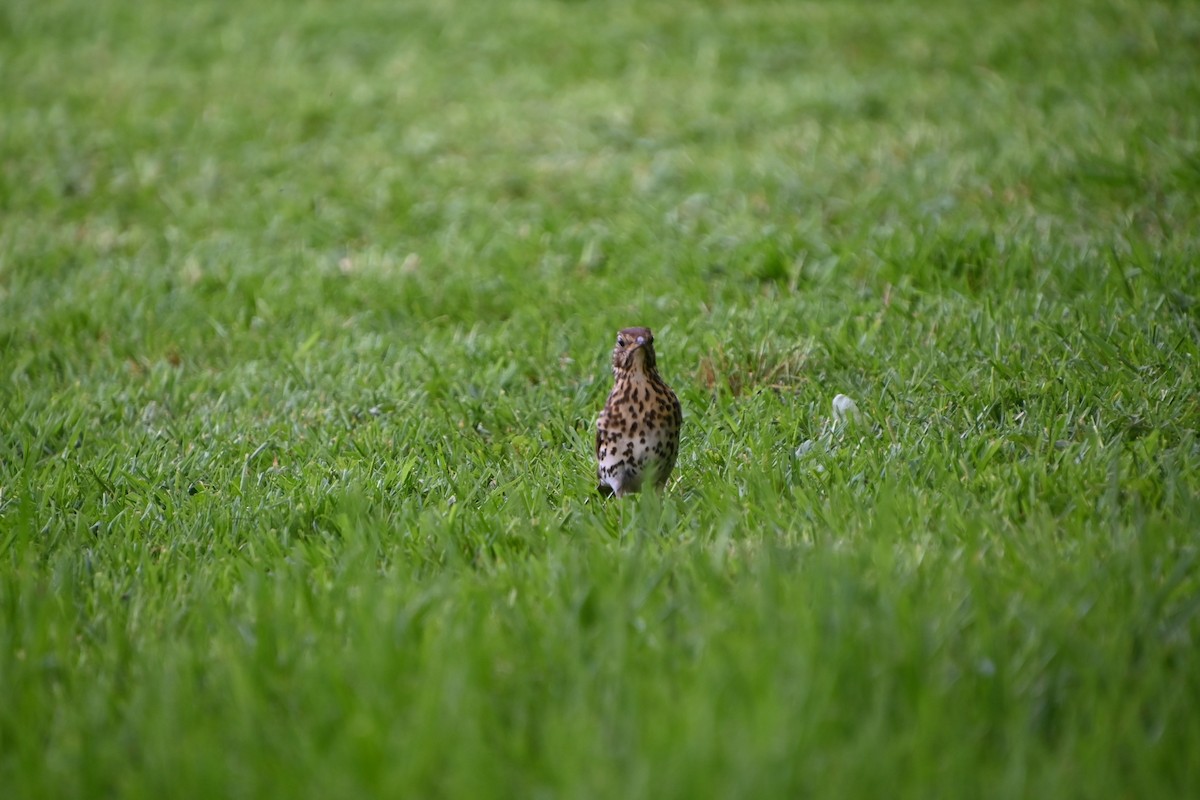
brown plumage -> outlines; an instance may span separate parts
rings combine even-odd
[[[596,452],[598,468],[599,491],[603,494],[620,496],[640,490],[644,481],[649,477],[657,489],[663,489],[677,458],[682,414],[680,401],[658,374],[652,334],[647,327],[633,327],[619,331],[612,357],[614,384],[597,423]]]

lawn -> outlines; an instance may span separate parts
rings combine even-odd
[[[7,798],[265,797],[594,798],[1183,798],[1200,794],[1200,6],[1166,0],[932,1],[200,0],[8,0],[0,10],[0,794]],[[595,492],[594,423],[611,383],[609,355],[618,328],[652,326],[661,370],[684,404],[680,461],[666,492],[603,502]],[[861,414],[834,420],[835,395],[853,397]]]

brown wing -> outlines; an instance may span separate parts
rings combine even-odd
[[[672,414],[676,435],[662,463],[661,474],[656,477],[656,485],[660,490],[665,486],[676,463],[679,449],[679,436],[682,426],[682,406],[676,395],[664,383],[663,387],[667,392],[671,400]]]
[[[603,414],[599,420],[596,427],[595,446],[595,456],[598,464],[600,458],[600,454],[602,443],[602,431],[600,426],[600,422],[603,418]]]
[[[597,490],[601,495],[606,497],[614,495],[611,487],[603,481],[600,472],[600,462],[603,434],[603,429],[602,427],[605,416],[603,410],[597,422],[596,429],[595,453],[597,468],[596,474],[598,483]]]

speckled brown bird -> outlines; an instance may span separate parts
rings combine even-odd
[[[665,485],[677,459],[682,415],[681,405],[675,394],[658,374],[652,332],[646,327],[631,327],[618,332],[612,359],[614,385],[597,422],[596,451],[600,494],[621,496],[639,491],[648,477],[659,490]]]

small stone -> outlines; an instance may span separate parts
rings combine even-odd
[[[837,394],[832,401],[832,409],[835,425],[843,425],[849,422],[856,422],[860,415],[858,408],[854,400],[843,394]]]
[[[795,450],[795,457],[800,458],[805,456],[810,452],[811,452],[816,445],[816,441],[812,439],[808,439],[801,443]]]

